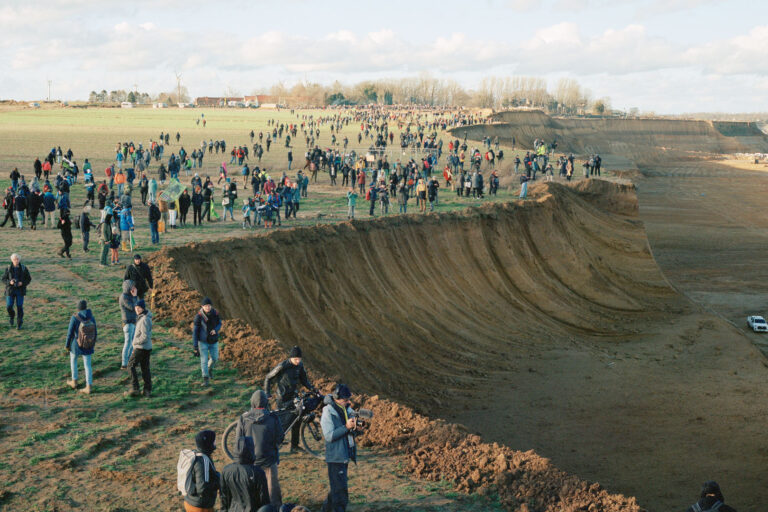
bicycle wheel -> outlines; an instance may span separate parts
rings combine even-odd
[[[222,442],[223,448],[226,454],[233,462],[236,458],[234,455],[237,441],[236,436],[236,430],[238,422],[234,421],[228,426],[224,432]]]
[[[302,443],[306,451],[313,456],[320,459],[324,459],[325,449],[325,443],[322,434],[322,430],[319,421],[314,417],[311,421],[303,422],[301,426],[300,435]]]

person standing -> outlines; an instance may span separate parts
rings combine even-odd
[[[132,344],[136,326],[137,316],[135,311],[135,307],[138,301],[137,293],[137,289],[134,282],[130,280],[124,280],[122,287],[123,292],[120,296],[119,300],[119,304],[121,312],[122,327],[124,335],[124,344],[122,352],[121,369],[127,369],[130,356],[132,352]]]
[[[265,482],[268,489],[269,498],[268,502],[278,509],[282,506],[282,495],[278,477],[279,447],[283,443],[284,435],[281,423],[276,413],[269,410],[267,394],[262,390],[256,390],[250,400],[251,410],[241,415],[237,428],[237,437],[250,436],[255,446],[255,456],[252,462],[263,471],[266,476]]]
[[[42,207],[43,202],[43,198],[39,190],[34,190],[29,197],[28,202],[28,208],[27,212],[30,220],[30,230],[37,230],[37,218],[39,214]]]
[[[131,374],[132,391],[126,392],[126,396],[140,396],[138,375],[136,369],[137,365],[140,367],[143,381],[143,395],[150,398],[152,387],[150,365],[150,359],[152,348],[151,336],[152,334],[152,315],[146,308],[144,299],[139,299],[136,303],[134,308],[136,317],[135,331],[132,342],[132,352],[128,364]]]
[[[218,346],[219,333],[222,325],[218,312],[213,308],[211,299],[207,297],[203,299],[200,310],[197,312],[193,321],[193,352],[195,356],[200,358],[201,369],[203,380],[203,386],[209,386],[213,373],[213,368],[218,360],[219,352],[219,344]]]
[[[71,379],[66,384],[73,389],[77,389],[78,374],[77,357],[82,355],[86,377],[86,387],[79,391],[86,394],[91,394],[93,383],[93,374],[91,361],[97,337],[97,328],[95,319],[85,300],[79,300],[78,305],[78,310],[70,319],[66,341],[66,347],[70,357]]]
[[[354,219],[355,213],[356,202],[358,197],[358,195],[353,188],[349,188],[347,195],[348,205],[348,219],[350,220]]]
[[[90,230],[93,225],[90,219],[89,214],[91,208],[88,206],[86,206],[81,214],[80,218],[79,223],[83,245],[83,251],[88,252]]]
[[[179,211],[179,219],[181,227],[186,226],[186,219],[189,208],[191,204],[191,198],[186,188],[182,192],[178,199]]]
[[[134,223],[131,208],[123,208],[119,214],[119,226],[121,233],[122,247],[124,251],[128,250],[128,246],[130,245],[130,240],[131,234],[134,229]]]
[[[322,412],[321,421],[322,430],[325,441],[325,459],[328,470],[330,490],[321,508],[322,512],[345,512],[348,502],[348,465],[350,461],[356,462],[356,446],[353,433],[356,428],[356,420],[350,405],[351,392],[345,384],[339,384],[331,395],[326,396],[324,400],[325,405]]]
[[[109,254],[112,237],[112,230],[111,223],[112,215],[108,213],[99,227],[100,242],[102,246],[100,260],[100,266],[107,266],[107,258]]]
[[[203,203],[203,197],[201,191],[200,186],[195,186],[193,194],[191,198],[191,202],[193,209],[193,225],[197,226],[198,225],[202,224],[202,215],[201,215]]]
[[[146,205],[149,189],[149,181],[145,173],[142,173],[141,177],[139,182],[140,194],[142,205]]]
[[[21,263],[20,257],[17,253],[13,253],[10,258],[11,264],[3,274],[2,281],[5,286],[6,306],[9,317],[10,326],[13,327],[17,317],[17,329],[22,329],[24,313],[23,304],[27,287],[31,281],[31,276],[26,266]]]
[[[289,354],[289,358],[285,360],[273,368],[265,378],[263,389],[269,395],[273,382],[277,385],[276,395],[277,407],[280,409],[293,408],[293,401],[297,393],[300,384],[313,392],[315,389],[309,380],[306,370],[302,362],[303,355],[300,347],[294,346]],[[298,423],[292,428],[291,443],[291,450],[296,452],[299,448],[299,435],[300,425]]]
[[[140,254],[136,253],[133,257],[133,264],[126,266],[126,271],[123,279],[133,281],[137,289],[137,295],[139,299],[144,299],[146,292],[153,288],[153,278],[151,270],[147,263],[143,262]]]
[[[159,222],[162,217],[160,210],[154,200],[150,200],[149,204],[148,215],[148,219],[150,227],[151,237],[151,244],[159,244],[159,229],[158,231]]]
[[[21,189],[19,189],[13,203],[13,205],[15,212],[16,222],[16,226],[19,230],[23,230],[23,221],[25,212],[27,209],[27,200]]]
[[[71,228],[72,224],[69,214],[69,210],[65,208],[60,211],[60,218],[57,227],[60,230],[62,239],[64,244],[57,253],[64,259],[65,253],[67,258],[71,259],[70,247],[72,246],[73,240]]]
[[[246,511],[257,512],[270,503],[267,481],[264,471],[258,465],[254,465],[254,440],[249,436],[238,436],[235,451],[236,461],[224,467],[221,473],[221,511]]]
[[[216,436],[215,432],[210,430],[204,430],[195,435],[195,441],[198,452],[192,466],[192,479],[190,492],[184,498],[185,512],[213,512],[216,500],[221,484],[221,476],[216,470],[211,457],[216,448],[215,440]]]

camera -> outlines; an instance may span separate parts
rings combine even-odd
[[[374,415],[372,410],[368,409],[362,409],[362,408],[355,412],[355,431],[361,432],[369,427],[370,421]]]

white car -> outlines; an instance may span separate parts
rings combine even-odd
[[[748,316],[747,319],[748,326],[755,332],[768,332],[768,324],[765,319],[761,316]]]

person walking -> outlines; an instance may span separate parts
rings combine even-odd
[[[356,428],[356,419],[350,405],[351,392],[345,384],[338,384],[332,395],[325,396],[324,405],[321,417],[321,424],[325,445],[325,459],[328,471],[330,490],[321,508],[322,512],[345,512],[349,500],[348,495],[348,465],[350,461],[356,462],[356,446],[353,434]]]
[[[67,258],[71,259],[70,247],[72,246],[73,240],[71,228],[72,224],[69,214],[69,210],[65,208],[60,211],[60,218],[57,227],[60,231],[64,245],[59,249],[58,253],[63,259],[66,253]]]
[[[31,277],[27,267],[21,263],[20,257],[17,253],[13,253],[10,257],[11,263],[6,269],[2,278],[2,282],[5,286],[6,307],[9,317],[10,326],[13,327],[16,321],[16,329],[21,329],[23,324],[24,312],[23,305],[27,287],[31,281]]]
[[[101,247],[100,266],[104,267],[107,266],[107,258],[110,252],[110,246],[112,238],[112,230],[111,223],[112,215],[107,213],[103,222],[99,226],[99,232]]]
[[[121,355],[121,369],[127,369],[130,356],[132,352],[132,344],[136,326],[137,316],[135,311],[135,307],[138,301],[137,293],[137,289],[134,282],[130,280],[123,280],[122,293],[119,298],[119,304],[121,312],[122,327],[124,335],[124,344]]]
[[[148,219],[150,227],[151,237],[151,244],[158,244],[160,240],[159,233],[159,222],[162,217],[160,210],[154,200],[150,200],[149,204],[148,213]]]
[[[143,262],[140,254],[136,253],[133,257],[133,264],[126,266],[126,271],[123,279],[133,281],[137,289],[137,295],[139,299],[144,299],[146,292],[153,288],[153,279],[152,272],[147,263]]]
[[[90,206],[86,206],[81,213],[79,223],[84,253],[89,251],[88,247],[89,243],[90,230],[93,225],[90,219],[89,214],[90,210]]]
[[[150,365],[150,358],[152,350],[152,343],[151,339],[152,331],[152,314],[147,310],[144,299],[139,299],[136,303],[134,308],[136,317],[135,331],[132,341],[132,351],[128,364],[131,374],[132,391],[126,392],[126,396],[140,396],[138,375],[136,369],[137,365],[140,367],[143,381],[143,395],[150,398],[152,387]]]
[[[235,512],[248,511],[257,512],[270,503],[267,481],[264,471],[258,465],[254,465],[255,456],[254,451],[254,440],[249,436],[238,436],[235,451],[236,461],[224,467],[221,473],[221,510],[227,512]]]
[[[69,354],[71,373],[71,380],[67,380],[67,385],[73,389],[77,389],[78,381],[78,373],[77,358],[82,355],[87,386],[79,391],[85,394],[91,394],[93,383],[92,357],[97,337],[97,328],[95,319],[85,300],[79,300],[76,312],[70,319],[66,341],[66,347]]]
[[[256,390],[250,400],[251,410],[241,415],[237,428],[237,437],[250,436],[255,446],[255,456],[252,463],[261,469],[266,476],[265,482],[268,488],[269,501],[274,507],[279,509],[282,505],[282,496],[278,476],[279,448],[283,441],[284,437],[283,429],[279,418],[276,413],[270,411],[266,393],[262,390]]]
[[[200,358],[201,369],[203,380],[203,386],[208,387],[213,374],[213,369],[219,357],[219,346],[218,344],[219,334],[222,324],[218,312],[213,308],[211,298],[204,298],[200,309],[196,314],[193,321],[193,352],[195,356]]]

